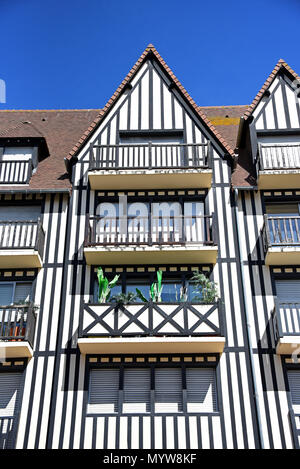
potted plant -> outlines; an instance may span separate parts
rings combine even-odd
[[[99,267],[97,271],[97,275],[99,287],[98,294],[98,302],[100,303],[104,303],[108,301],[110,296],[111,290],[116,284],[119,278],[119,274],[118,276],[117,274],[111,282],[108,281],[107,277],[104,276],[103,271],[101,267]]]
[[[204,303],[213,303],[217,301],[218,297],[217,283],[210,281],[208,277],[199,271],[195,271],[190,281],[194,287],[194,291],[195,295],[193,300],[198,301]]]
[[[163,273],[160,269],[157,272],[157,282],[153,282],[150,287],[150,291],[149,291],[151,299],[154,302],[161,302],[161,295],[163,287],[162,284],[162,277]],[[136,287],[136,292],[139,299],[140,299],[144,302],[148,302],[148,301],[144,296],[141,291],[137,288]]]

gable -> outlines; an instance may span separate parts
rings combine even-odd
[[[269,96],[265,95],[253,113],[256,130],[260,130],[295,129],[300,127],[300,101],[298,95],[297,97],[298,91],[295,81],[291,81],[285,74],[278,74],[269,88],[268,91]]]

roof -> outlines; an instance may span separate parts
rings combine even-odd
[[[207,117],[226,141],[234,151],[236,147],[237,138],[240,120],[241,117],[244,113],[248,107],[248,105],[233,105],[229,106],[216,106],[198,107]]]
[[[124,88],[130,81],[138,71],[146,59],[148,57],[153,54],[164,70],[169,76],[183,96],[199,116],[226,151],[234,158],[234,150],[222,135],[212,123],[203,111],[201,107],[198,106],[185,89],[159,54],[153,45],[149,44],[135,64],[124,79],[115,92],[106,104],[100,111],[94,120],[85,131],[69,153],[68,158],[71,159],[80,149],[89,137],[94,131],[120,96]]]
[[[31,190],[45,190],[50,189],[55,190],[70,189],[71,187],[64,163],[64,159],[85,130],[99,113],[99,109],[92,110],[0,110],[0,138],[41,138],[45,139],[49,150],[49,156],[39,163],[36,172],[32,177],[28,189]],[[21,188],[18,186],[6,186],[0,186],[0,190],[14,190]]]

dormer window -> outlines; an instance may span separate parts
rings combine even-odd
[[[0,148],[0,184],[28,184],[31,177],[37,165],[37,147],[27,146],[5,146]]]

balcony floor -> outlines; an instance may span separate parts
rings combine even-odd
[[[31,249],[0,249],[0,268],[42,268],[42,260],[37,250]]]
[[[298,357],[300,354],[300,333],[299,336],[285,336],[279,339],[276,348],[276,353],[278,354],[287,355],[291,355],[295,352]]]
[[[300,169],[288,170],[283,170],[277,169],[279,170],[265,170],[259,172],[258,180],[257,184],[259,189],[286,189],[293,188],[298,189],[300,186]]]
[[[111,170],[96,170],[87,172],[92,190],[125,189],[171,189],[175,188],[179,189],[183,187],[188,188],[211,188],[212,174],[212,169],[184,169],[175,169],[135,170],[137,171],[121,170],[117,171]]]
[[[300,264],[300,246],[288,246],[284,247],[269,247],[266,253],[265,260],[265,265],[296,265]]]
[[[24,341],[17,341],[10,340],[12,341],[0,341],[0,360],[2,360],[6,358],[18,358],[25,357],[30,358],[33,356],[33,352],[32,348],[29,343],[30,342]]]
[[[217,258],[218,250],[218,246],[206,246],[193,244],[182,246],[175,245],[171,246],[170,245],[138,246],[115,246],[105,247],[101,246],[89,247],[84,248],[85,259],[88,265],[105,264],[109,265],[124,264],[137,264],[141,265],[145,264],[162,263],[175,263],[179,264],[186,263],[208,263],[215,264]]]
[[[222,353],[225,345],[225,337],[151,337],[129,338],[98,338],[86,338],[78,339],[78,345],[82,354],[107,353]]]

